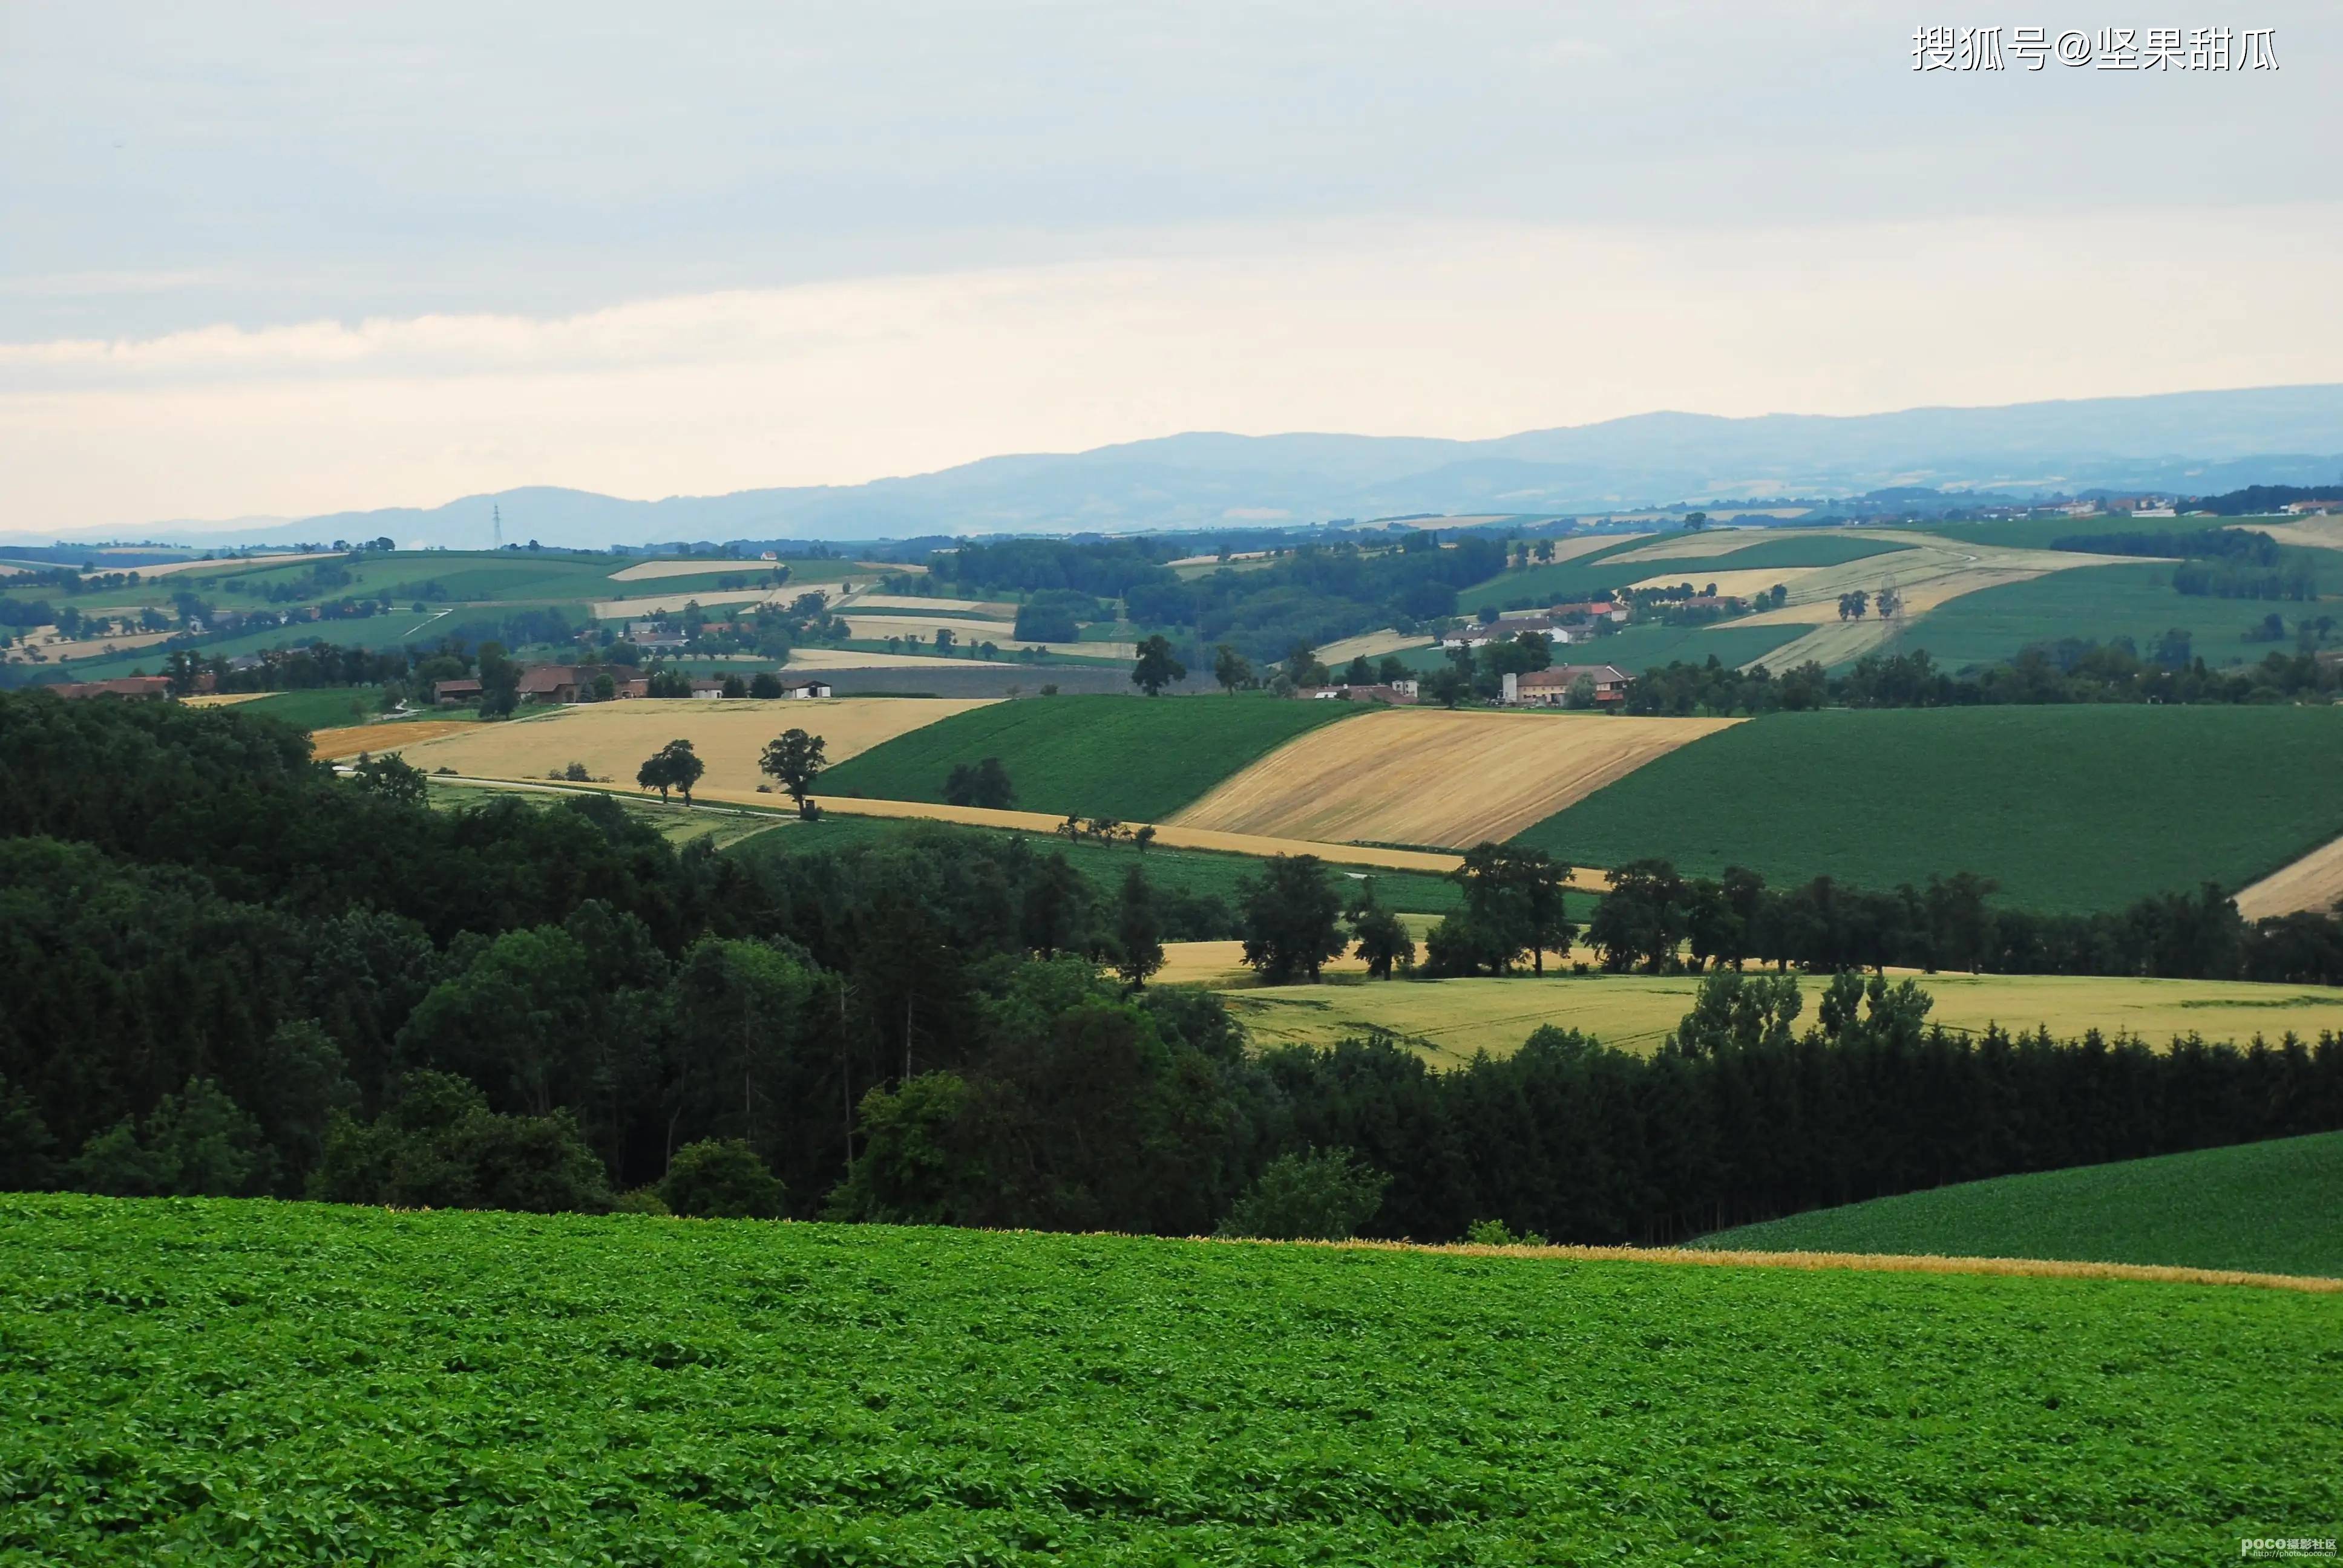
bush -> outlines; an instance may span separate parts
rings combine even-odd
[[[209,1079],[191,1078],[181,1095],[165,1097],[147,1120],[143,1137],[130,1118],[91,1138],[68,1169],[73,1184],[84,1191],[115,1196],[246,1196],[263,1190],[275,1164],[258,1124]]]
[[[707,1140],[686,1146],[676,1153],[658,1194],[671,1213],[689,1217],[739,1219],[773,1219],[780,1216],[784,1193],[782,1185],[744,1140]]]
[[[544,1118],[495,1114],[478,1088],[454,1074],[417,1070],[402,1079],[397,1101],[370,1125],[337,1112],[326,1136],[322,1162],[309,1182],[309,1196],[321,1201],[416,1208],[500,1209],[541,1212],[603,1212],[613,1204],[603,1168],[566,1110]]]
[[[1548,1244],[1546,1238],[1533,1230],[1517,1235],[1501,1220],[1483,1220],[1475,1221],[1468,1228],[1464,1240],[1468,1244],[1492,1246],[1544,1246]]]
[[[1354,1235],[1379,1208],[1390,1177],[1360,1161],[1346,1148],[1287,1154],[1272,1162],[1232,1210],[1217,1231],[1222,1236],[1277,1240],[1346,1240]]]

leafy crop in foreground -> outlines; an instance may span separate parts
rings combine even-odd
[[[2336,1300],[2272,1292],[2078,1281],[1781,1271],[1026,1234],[349,1210],[250,1201],[0,1199],[0,1561],[61,1562],[1080,1563],[1945,1563],[2207,1562],[2234,1556],[2238,1536],[2328,1532],[2343,1509],[2331,1443],[2343,1407]]]

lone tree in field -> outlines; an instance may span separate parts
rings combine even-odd
[[[642,788],[658,789],[665,802],[671,789],[681,792],[686,805],[690,805],[692,789],[705,771],[705,763],[695,755],[691,741],[681,738],[669,742],[643,763],[638,773],[638,785]]]
[[[1838,616],[1843,620],[1861,620],[1869,609],[1870,596],[1867,590],[1857,589],[1841,595],[1837,602]]]
[[[1289,983],[1298,979],[1317,982],[1324,961],[1341,954],[1349,943],[1340,926],[1341,902],[1317,856],[1278,856],[1268,861],[1259,880],[1248,878],[1239,884],[1244,960],[1270,984]]]
[[[1272,1161],[1232,1209],[1218,1229],[1222,1236],[1291,1241],[1345,1241],[1354,1235],[1376,1212],[1392,1178],[1362,1161],[1348,1148],[1292,1151]]]
[[[1394,970],[1412,968],[1415,955],[1415,945],[1396,915],[1377,906],[1370,880],[1350,921],[1356,939],[1356,956],[1366,962],[1371,979],[1393,979]]]
[[[1165,956],[1161,940],[1162,922],[1154,904],[1152,890],[1138,865],[1129,867],[1119,897],[1114,930],[1117,972],[1133,992],[1163,966]]]
[[[1015,790],[1000,758],[989,756],[977,764],[955,763],[947,779],[943,790],[947,803],[957,806],[1005,809],[1014,806]]]
[[[1161,634],[1153,634],[1140,644],[1138,658],[1131,678],[1150,698],[1160,696],[1165,688],[1185,678],[1187,668],[1175,658],[1171,643]]]
[[[1894,586],[1884,586],[1877,591],[1874,600],[1876,614],[1883,619],[1890,618],[1897,614],[1902,607],[1902,598],[1899,591]]]
[[[1234,695],[1238,689],[1252,683],[1253,674],[1250,662],[1228,643],[1219,643],[1214,648],[1214,678],[1229,695]]]
[[[810,788],[827,762],[824,739],[794,727],[766,745],[759,760],[759,769],[778,780],[795,802],[802,819],[811,820],[819,817],[819,809],[809,799]]]

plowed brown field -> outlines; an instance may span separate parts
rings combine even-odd
[[[1244,769],[1172,819],[1176,826],[1311,840],[1466,846],[1510,837],[1666,752],[1737,721],[1724,719],[1687,719],[1548,713],[1513,713],[1396,708],[1310,731]]]
[[[836,763],[903,733],[985,703],[980,700],[849,698],[827,700],[778,699],[640,699],[576,706],[513,722],[447,726],[438,739],[417,737],[429,724],[384,726],[372,749],[397,748],[417,767],[481,778],[533,779],[578,760],[594,776],[631,786],[641,762],[672,739],[689,739],[706,767],[704,785],[750,791],[767,780],[756,766],[765,744],[789,728],[803,728],[825,739],[828,759]],[[333,731],[346,756],[359,749],[340,739],[374,730]]]

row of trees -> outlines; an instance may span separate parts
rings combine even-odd
[[[2343,689],[2343,667],[2317,658],[2314,651],[2271,653],[2258,664],[2233,670],[2214,670],[2191,656],[2189,633],[2177,629],[2159,639],[2146,658],[2127,638],[2104,643],[2077,639],[2028,647],[2008,664],[1956,675],[1938,666],[1926,650],[1867,655],[1836,676],[1813,661],[1777,674],[1760,664],[1744,672],[1712,657],[1700,665],[1679,661],[1648,668],[1630,685],[1624,711],[1644,715],[1742,714],[1814,710],[1827,707],[1896,708],[2086,703],[2249,703],[2330,698]]]

